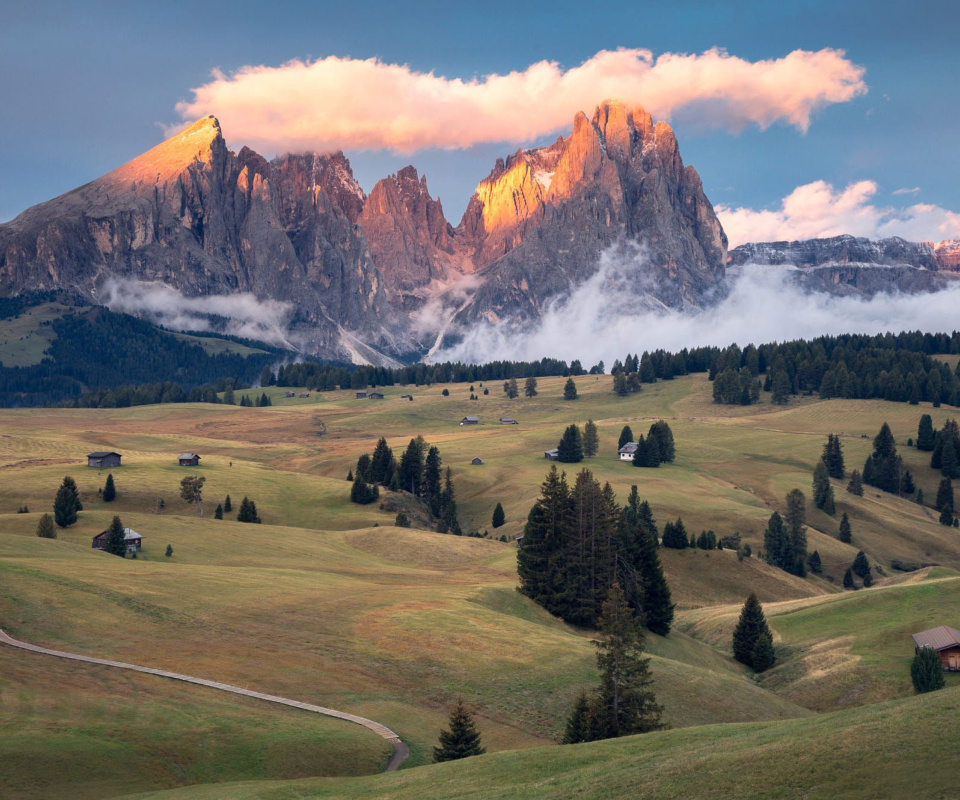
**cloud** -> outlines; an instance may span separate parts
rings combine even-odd
[[[899,195],[916,194],[921,191],[920,187],[914,187],[910,188],[900,188],[892,192],[893,195]]]
[[[101,287],[102,303],[112,310],[135,315],[172,330],[213,331],[283,346],[290,346],[285,333],[293,312],[292,304],[274,300],[260,300],[250,293],[196,297],[186,297],[176,290],[166,285],[132,280],[111,278]]]
[[[658,349],[677,351],[685,347],[772,342],[830,334],[920,330],[927,332],[952,331],[957,327],[956,309],[960,306],[960,281],[949,288],[933,294],[879,294],[870,299],[848,296],[842,297],[807,291],[794,283],[790,271],[748,265],[732,280],[728,296],[721,302],[702,311],[678,312],[655,307],[617,289],[634,274],[640,282],[648,269],[643,250],[609,249],[601,258],[600,270],[565,299],[552,305],[538,322],[521,333],[506,324],[470,326],[460,343],[436,353],[432,360],[482,363],[498,359],[534,360],[544,357],[581,360],[586,368],[602,360],[608,365],[626,354]]]
[[[194,98],[178,103],[175,109],[185,121],[214,113],[232,138],[266,153],[385,149],[404,154],[427,148],[455,149],[496,142],[527,143],[567,127],[578,110],[590,110],[603,98],[617,98],[628,105],[642,105],[657,118],[669,118],[680,112],[707,125],[738,131],[754,124],[762,129],[780,121],[806,132],[813,113],[827,105],[845,102],[866,92],[864,68],[849,61],[842,50],[794,51],[781,58],[751,62],[715,48],[700,54],[666,53],[656,57],[646,49],[602,50],[578,66],[566,69],[556,62],[540,61],[523,70],[465,80],[416,71],[407,65],[332,56],[312,61],[292,60],[279,67],[245,66],[230,75],[215,70],[211,81],[192,90]]]
[[[836,190],[832,184],[821,180],[797,187],[781,201],[780,208],[775,210],[757,210],[717,205],[716,211],[732,247],[748,242],[795,240],[835,236],[845,234],[876,239],[897,236],[914,241],[933,241],[960,237],[960,214],[935,205],[920,203],[901,208],[877,206],[871,201],[879,189],[875,182],[867,180],[852,183],[842,190]]]

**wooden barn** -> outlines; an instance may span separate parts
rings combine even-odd
[[[384,394],[379,392],[370,392],[368,395],[368,399],[377,399],[381,400],[384,399]]]
[[[285,392],[285,397],[288,398],[295,398],[296,394],[294,393],[296,392],[289,391]]]
[[[129,553],[141,551],[142,545],[142,536],[129,527],[124,527],[124,537],[128,554]],[[92,548],[104,551],[109,531],[105,530],[92,538]]]
[[[479,424],[479,418],[471,416],[466,416],[459,423],[461,426],[466,425],[474,425]]]
[[[544,458],[548,460],[555,461],[559,461],[559,452],[557,448],[555,448],[550,450],[544,451]]]
[[[960,631],[947,626],[941,626],[912,635],[915,645],[915,650],[918,651],[922,648],[931,648],[939,653],[943,670],[950,672],[960,672]]]
[[[357,391],[356,394],[356,399],[365,399],[367,396],[367,392],[365,391]]]
[[[199,466],[200,459],[200,455],[195,453],[181,453],[178,457],[178,462],[180,466]]]
[[[115,452],[97,451],[87,455],[89,467],[104,468],[117,467],[121,465],[121,454]]]
[[[474,457],[471,462],[472,465],[482,465],[483,463],[482,459],[479,457]]]

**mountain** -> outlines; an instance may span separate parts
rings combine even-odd
[[[872,295],[889,291],[916,292],[938,291],[960,278],[960,240],[914,243],[898,237],[876,240],[845,235],[829,238],[788,242],[750,243],[733,248],[728,255],[728,266],[735,268],[748,264],[790,268],[796,281],[807,289],[842,295]]]
[[[423,353],[446,333],[479,320],[507,320],[521,327],[598,270],[601,252],[618,244],[634,243],[644,248],[630,285],[639,300],[675,308],[699,307],[724,294],[726,238],[694,168],[683,164],[672,128],[641,110],[606,100],[590,118],[578,113],[571,134],[543,147],[521,150],[499,161],[475,191],[459,224],[455,228],[412,165],[382,180],[365,197],[343,153],[282,155],[270,162],[245,146],[237,154],[227,148],[218,121],[208,116],[102,178],[30,210],[0,228],[0,296],[31,291],[63,288],[98,303],[110,298],[116,280],[169,286],[187,298],[249,293],[261,301],[281,301],[291,308],[290,340],[307,354],[381,363]]]

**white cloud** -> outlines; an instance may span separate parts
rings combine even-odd
[[[798,240],[847,234],[872,238],[899,236],[912,241],[933,241],[960,237],[960,214],[935,205],[919,203],[900,208],[877,206],[872,201],[879,188],[876,183],[868,180],[852,183],[842,190],[836,190],[833,185],[821,180],[797,187],[781,201],[780,209],[772,210],[757,210],[717,205],[716,210],[732,247],[748,242]]]
[[[920,187],[914,187],[910,188],[900,188],[892,192],[893,195],[899,195],[916,194],[921,191]]]
[[[917,329],[927,332],[955,330],[960,302],[960,280],[949,289],[930,294],[878,294],[869,299],[849,296],[842,297],[807,291],[793,282],[790,271],[746,265],[733,281],[726,299],[702,311],[677,312],[645,305],[623,287],[642,285],[648,264],[643,249],[615,248],[602,255],[599,272],[576,289],[566,300],[554,304],[538,322],[521,332],[508,325],[471,325],[461,342],[436,354],[432,361],[461,360],[480,364],[497,359],[531,360],[546,357],[581,360],[586,368],[602,359],[608,365],[627,354],[662,348],[675,352],[685,347],[772,342],[842,333],[876,333]]]
[[[642,105],[655,117],[668,118],[680,111],[709,125],[738,131],[754,124],[762,129],[780,121],[806,131],[814,111],[831,104],[845,102],[865,92],[864,69],[848,60],[842,50],[794,51],[781,58],[751,62],[714,48],[701,54],[666,53],[656,57],[646,49],[603,50],[579,65],[565,70],[558,62],[540,61],[523,70],[465,80],[416,71],[407,65],[385,63],[379,60],[329,57],[312,61],[293,60],[279,67],[246,66],[229,75],[216,71],[209,82],[192,90],[194,98],[177,104],[177,112],[185,121],[214,113],[233,139],[265,152],[385,149],[406,154],[425,148],[463,148],[490,142],[529,142],[567,127],[578,110],[591,110],[602,98],[617,98],[628,105]]]

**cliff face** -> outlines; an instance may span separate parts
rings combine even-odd
[[[947,241],[934,244],[925,242],[915,243],[896,237],[876,241],[846,235],[837,237],[789,242],[749,243],[730,250],[728,261],[730,267],[737,267],[747,264],[790,268],[792,277],[801,285],[809,289],[834,294],[871,296],[878,293],[898,291],[907,293],[937,291],[959,278],[957,263],[960,259],[960,242]]]

